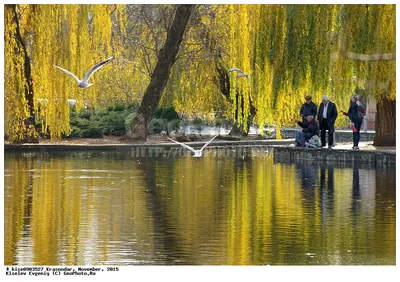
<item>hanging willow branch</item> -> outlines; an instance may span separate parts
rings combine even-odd
[[[38,133],[35,125],[35,121],[34,100],[33,102],[34,92],[31,68],[31,60],[27,49],[26,44],[21,34],[20,19],[17,10],[17,4],[10,4],[5,7],[12,12],[12,20],[15,26],[15,30],[10,30],[11,35],[15,40],[13,59],[16,68],[18,68],[21,61],[19,58],[22,57],[23,66],[21,66],[23,69],[24,77],[23,75],[24,80],[22,83],[24,87],[25,102],[28,110],[28,114],[26,118],[22,119],[26,127],[24,134],[20,139],[15,141],[32,142],[38,142]]]
[[[372,54],[366,55],[368,54],[363,54],[351,52],[346,50],[347,44],[347,43],[343,36],[343,32],[342,31],[339,35],[339,54],[346,58],[362,61],[367,61],[367,62],[371,61],[392,60],[396,60],[396,53],[385,53],[381,54],[381,53]]]

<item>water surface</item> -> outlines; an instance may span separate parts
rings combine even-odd
[[[246,265],[395,265],[396,237],[395,167],[391,168],[332,163],[274,163],[272,155],[264,148],[247,149],[245,154],[207,149],[203,158],[196,159],[185,153],[178,155],[137,156],[128,152],[108,152],[6,153],[4,176],[5,225],[4,236],[4,260],[7,265]]]

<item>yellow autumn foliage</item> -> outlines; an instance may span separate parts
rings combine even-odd
[[[218,111],[224,112],[226,117],[235,118],[238,124],[243,124],[246,131],[252,105],[257,112],[253,121],[261,128],[268,125],[283,126],[293,126],[305,95],[310,94],[318,106],[321,95],[328,95],[339,109],[347,110],[349,99],[357,87],[365,90],[365,99],[370,97],[395,99],[396,79],[395,60],[362,61],[346,58],[339,53],[343,45],[347,52],[366,55],[395,52],[395,5],[199,5],[188,26],[178,57],[166,86],[160,106],[174,106],[178,112],[191,116]],[[130,5],[89,5],[33,5],[19,4],[21,31],[31,59],[34,90],[36,116],[43,124],[43,130],[49,133],[52,139],[57,139],[70,133],[68,98],[77,100],[76,109],[82,109],[86,103],[88,107],[105,107],[115,104],[127,104],[140,101],[149,82],[152,71],[157,61],[157,55],[166,37],[167,23],[172,21],[174,5],[156,5],[152,8]],[[23,120],[29,116],[24,94],[23,54],[15,52],[16,41],[11,35],[15,27],[11,14],[5,8],[5,133],[12,142],[21,140],[26,130]],[[211,47],[215,49],[218,44],[222,62],[227,70],[236,66],[251,77],[238,77],[236,72],[229,73],[230,97],[221,96]],[[78,88],[74,79],[52,66],[57,65],[69,70],[81,78],[93,64],[113,55],[116,59],[91,77],[91,81],[95,85],[84,90]],[[336,124],[341,127],[347,123],[346,118],[340,115]],[[146,18],[137,16],[145,10]],[[150,16],[149,11],[160,19]]]

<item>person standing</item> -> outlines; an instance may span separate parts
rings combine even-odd
[[[307,95],[305,98],[306,101],[305,102],[301,107],[300,111],[300,115],[303,119],[304,122],[304,118],[305,120],[307,116],[312,115],[315,120],[317,113],[317,108],[316,104],[312,102],[312,98],[311,95]]]
[[[362,105],[359,101],[359,97],[357,94],[353,94],[351,98],[350,105],[348,112],[341,111],[344,115],[348,116],[351,121],[352,121],[353,137],[353,149],[359,149],[360,133],[361,126],[363,119],[363,112],[366,112],[365,111]]]
[[[318,115],[319,128],[321,131],[321,141],[322,147],[326,147],[326,130],[328,130],[328,149],[331,149],[333,145],[333,135],[335,130],[334,127],[335,121],[338,115],[337,109],[335,104],[329,100],[327,96],[323,94],[322,99],[322,101],[319,108]]]

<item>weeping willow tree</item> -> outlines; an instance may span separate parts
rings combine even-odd
[[[118,48],[113,48],[112,42],[118,42],[112,38],[112,22],[111,13],[118,13],[118,9],[109,5],[37,5],[33,25],[33,47],[34,80],[37,87],[37,97],[44,101],[40,108],[40,116],[42,117],[44,130],[48,130],[53,140],[70,133],[68,99],[76,99],[78,111],[85,103],[91,106],[97,105],[104,94],[107,84],[108,78],[112,76],[111,68],[103,68],[101,72],[97,72],[91,79],[94,86],[82,90],[76,86],[76,82],[69,76],[55,69],[54,64],[74,72],[78,77],[82,77],[92,65],[118,52]],[[49,20],[54,24],[48,25]],[[108,97],[112,96],[110,90]],[[47,24],[47,29],[42,28]]]
[[[378,102],[378,112],[375,145],[381,144],[376,140],[394,140],[395,133],[393,116],[395,93],[395,37],[395,5],[229,5],[219,16],[220,21],[230,22],[230,29],[227,42],[229,51],[228,58],[229,64],[240,65],[244,71],[251,74],[250,84],[240,84],[236,81],[230,80],[230,96],[240,95],[242,99],[233,99],[233,110],[237,112],[236,121],[244,125],[248,117],[252,116],[248,102],[253,100],[256,111],[255,121],[261,128],[266,124],[276,125],[278,138],[281,126],[292,126],[298,115],[298,110],[303,102],[305,95],[310,94],[316,99],[325,93],[340,109],[347,110],[350,97],[357,88],[366,90],[367,96],[376,98]],[[336,126],[346,126],[349,122],[345,116],[339,116]]]
[[[250,60],[252,56],[252,49],[250,44],[253,40],[253,32],[252,28],[255,24],[251,20],[251,12],[256,12],[258,6],[240,5],[229,5],[229,24],[231,28],[229,34],[229,40],[234,44],[230,44],[228,52],[229,52],[229,60],[228,62],[229,68],[238,68],[251,77],[253,74]],[[244,126],[244,131],[248,132],[248,117],[252,114],[250,111],[251,89],[251,82],[246,76],[239,77],[235,71],[231,72],[229,77],[230,81],[230,97],[233,102],[234,115],[236,123]],[[232,28],[238,25],[240,23],[241,28]],[[254,14],[252,18],[257,18]]]
[[[299,108],[304,99],[305,95],[310,94],[316,98],[324,93],[328,92],[329,67],[331,46],[326,39],[326,34],[331,28],[332,24],[333,6],[323,5],[262,5],[260,12],[259,31],[256,38],[255,45],[254,67],[257,71],[257,79],[254,83],[254,87],[257,91],[257,121],[260,125],[267,124],[275,124],[277,128],[277,135],[279,136],[281,126],[291,126],[297,117]],[[338,102],[337,98],[330,95],[332,100]]]
[[[5,36],[4,40],[5,44],[5,90],[5,123],[5,136],[12,142],[38,142],[38,135],[35,126],[35,113],[33,103],[33,98],[34,92],[32,79],[31,62],[28,52],[27,43],[23,38],[23,34],[22,25],[17,5],[5,5]]]
[[[178,111],[189,117],[194,117],[200,115],[205,116],[209,113],[218,113],[229,119],[240,120],[245,120],[249,122],[244,126],[237,122],[230,132],[234,134],[246,134],[247,124],[251,123],[252,117],[245,117],[243,108],[249,108],[251,113],[256,112],[250,96],[250,82],[243,77],[239,79],[236,74],[227,72],[235,64],[242,65],[250,71],[249,62],[246,55],[249,51],[244,48],[245,44],[238,51],[227,43],[231,40],[235,40],[235,34],[230,34],[230,26],[235,24],[233,14],[228,13],[229,9],[243,15],[243,21],[247,21],[251,24],[252,15],[246,16],[252,10],[245,6],[235,5],[198,5],[189,24],[190,28],[185,36],[177,62],[174,67],[163,97],[162,104],[173,104]],[[246,54],[241,56],[243,50]],[[239,58],[235,59],[238,54]]]
[[[117,88],[110,87],[110,83],[115,82],[115,69],[119,68],[119,75],[127,77],[131,72],[123,65],[103,69],[90,78],[96,85],[84,90],[78,88],[74,79],[53,67],[57,65],[69,70],[81,78],[95,63],[109,56],[121,54],[121,36],[116,35],[124,32],[124,6],[112,5],[9,5],[5,10],[5,51],[6,55],[5,82],[5,98],[6,102],[5,121],[6,126],[5,133],[11,142],[24,142],[37,140],[37,133],[34,129],[35,117],[41,121],[43,132],[48,132],[52,139],[57,139],[70,133],[69,115],[70,111],[68,99],[75,99],[77,110],[81,109],[84,105],[95,106],[106,100],[113,100],[119,98],[125,94]]]
[[[377,102],[376,133],[374,141],[374,145],[379,146],[395,146],[396,120],[395,102],[396,98],[396,63],[395,59],[396,41],[396,32],[395,28],[396,18],[396,9],[395,5],[342,5],[340,8],[340,17],[338,23],[337,36],[339,57],[337,61],[352,70],[357,87],[364,89],[365,97],[374,97]]]
[[[394,61],[389,61],[393,56],[395,37],[394,30],[394,5],[214,5],[201,5],[196,10],[196,21],[192,21],[190,30],[183,41],[181,54],[193,53],[190,57],[181,56],[174,67],[163,97],[163,102],[173,104],[179,111],[187,113],[205,112],[220,109],[227,110],[225,115],[232,118],[245,130],[252,121],[262,128],[266,125],[276,125],[278,138],[281,126],[293,126],[298,118],[298,111],[307,94],[312,95],[317,104],[319,97],[325,94],[341,109],[347,111],[350,97],[356,89],[366,89],[367,97],[374,97],[378,99],[378,107],[377,136],[379,136],[380,98],[393,100],[396,93],[377,90],[383,85],[395,85]],[[251,76],[249,80],[227,72],[231,67],[238,67]],[[340,115],[335,125],[342,127],[349,124],[347,117]],[[380,46],[383,38],[389,38],[385,46]],[[393,121],[388,120],[380,124],[393,125]],[[396,132],[391,128],[385,128],[382,132]],[[378,73],[374,65],[381,65]],[[362,49],[362,44],[370,47]],[[347,49],[343,52],[344,42]],[[379,50],[383,55],[375,54]]]
[[[236,120],[236,127],[246,131],[253,121],[262,129],[266,124],[276,126],[278,138],[281,126],[293,126],[305,95],[310,94],[317,103],[320,96],[325,94],[343,110],[348,110],[349,99],[356,89],[363,89],[365,98],[374,97],[378,103],[375,145],[393,144],[395,139],[395,24],[395,5],[197,5],[189,22],[169,77],[165,81],[166,88],[146,107],[173,106],[180,112],[191,116],[212,111],[223,111],[226,117]],[[104,107],[111,104],[142,101],[148,88],[176,9],[175,5],[8,5],[5,10],[5,66],[6,134],[11,141],[24,142],[31,136],[37,139],[33,118],[39,119],[53,140],[70,133],[68,99],[76,99],[78,110],[86,104],[92,107]],[[73,79],[53,67],[58,65],[71,71],[80,77],[95,63],[112,55],[117,58],[92,77],[94,85],[84,91],[77,87]],[[239,77],[235,72],[227,73],[233,66],[242,69],[251,78]],[[340,115],[335,125],[344,126],[349,124],[347,117]]]

